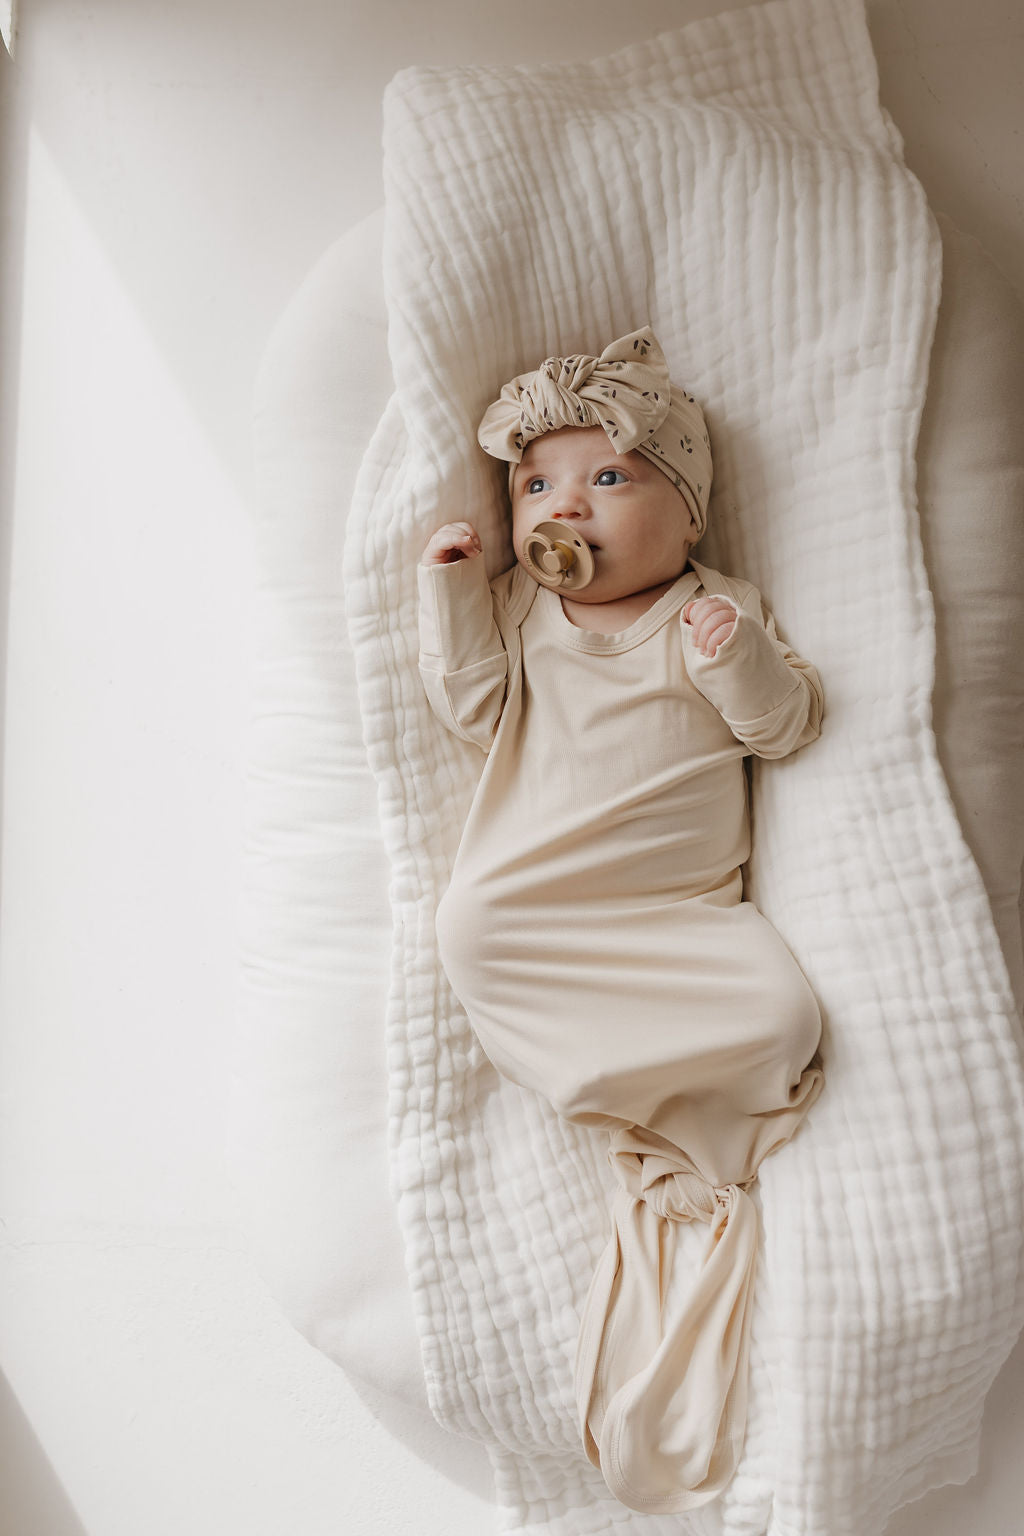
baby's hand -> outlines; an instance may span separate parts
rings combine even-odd
[[[474,528],[467,521],[444,525],[431,536],[421,558],[421,564],[427,566],[451,563],[458,560],[477,557],[483,552],[480,540]]]
[[[692,626],[694,631],[693,638],[698,650],[705,656],[713,657],[719,647],[732,634],[737,618],[736,610],[726,601],[713,597],[703,597],[684,605],[682,616],[684,621]]]

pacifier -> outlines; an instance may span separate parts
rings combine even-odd
[[[589,545],[569,527],[559,521],[546,521],[536,526],[523,540],[521,563],[533,578],[545,587],[567,591],[577,591],[587,586],[595,574],[594,555]]]

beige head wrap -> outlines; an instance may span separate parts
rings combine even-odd
[[[603,427],[616,454],[639,451],[669,477],[684,498],[696,521],[698,538],[704,533],[712,473],[710,445],[703,413],[692,397],[671,385],[664,353],[648,326],[611,343],[599,356],[548,357],[535,371],[517,376],[503,387],[499,397],[484,414],[478,432],[478,441],[487,454],[510,463],[510,481],[527,445],[539,435],[567,427]]]

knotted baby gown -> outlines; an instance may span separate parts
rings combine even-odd
[[[692,561],[667,592],[627,630],[606,636],[572,626],[556,592],[539,586],[517,565],[488,585],[482,557],[420,568],[421,673],[432,709],[448,728],[488,753],[436,923],[443,966],[488,1057],[503,1075],[544,1095],[567,1120],[610,1130],[609,1159],[617,1179],[611,1236],[590,1284],[577,1341],[575,1388],[583,1446],[617,1498],[633,1509],[668,1514],[714,1499],[736,1471],[745,1427],[750,1320],[758,1237],[757,1211],[746,1190],[764,1157],[791,1137],[822,1086],[819,1009],[805,978],[777,932],[743,895],[741,867],[751,851],[744,756],[781,758],[819,735],[823,696],[815,669],[783,645],[755,587]],[[702,594],[724,597],[737,611],[736,626],[712,659],[698,652],[682,607]],[[680,1221],[709,1223],[708,1247],[693,1286],[680,1302],[667,1294]]]

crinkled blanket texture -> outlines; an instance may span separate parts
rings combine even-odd
[[[575,67],[407,69],[390,84],[385,103],[386,281],[395,392],[364,462],[347,540],[349,608],[364,724],[393,874],[395,941],[388,1039],[391,1182],[404,1237],[430,1404],[439,1422],[490,1447],[502,1530],[558,1536],[605,1532],[734,1532],[749,1536],[874,1536],[897,1505],[974,1470],[984,1394],[1020,1331],[1024,1098],[1016,1013],[982,883],[956,821],[930,731],[934,623],[916,520],[914,455],[940,283],[939,243],[921,188],[903,165],[900,138],[879,106],[876,66],[858,0],[772,0]],[[751,1397],[744,1459],[721,1500],[685,1516],[639,1516],[616,1502],[583,1454],[573,1408],[573,1360],[582,1301],[607,1234],[612,1186],[603,1133],[568,1125],[540,1098],[500,1078],[482,1052],[438,965],[433,924],[483,757],[433,721],[417,676],[416,563],[429,531],[453,517],[472,517],[483,535],[491,575],[511,563],[500,474],[475,445],[476,423],[500,384],[555,351],[588,351],[649,321],[665,347],[672,372],[706,406],[717,468],[704,559],[758,585],[793,645],[819,665],[829,706],[815,751],[753,768],[754,847],[747,890],[792,949],[822,1005],[827,1088],[797,1137],[761,1168],[762,1244],[752,1342]]]

